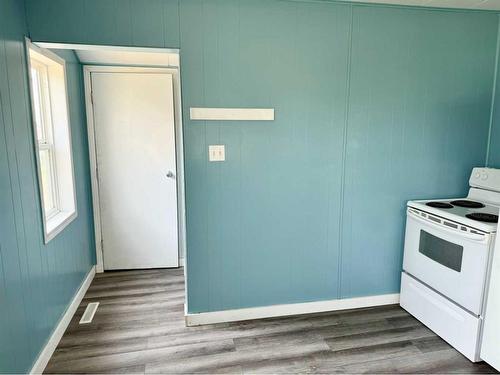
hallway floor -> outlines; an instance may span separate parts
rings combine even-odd
[[[377,308],[318,314],[194,327],[184,327],[184,282],[182,269],[111,272],[97,275],[48,365],[45,373],[440,373],[496,373],[485,363],[473,364],[403,310],[396,305]],[[88,302],[101,302],[92,323],[84,325],[77,324]]]

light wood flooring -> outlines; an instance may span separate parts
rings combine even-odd
[[[441,373],[496,373],[485,363],[473,364],[397,305],[366,309],[194,327],[186,327],[184,323],[184,285],[182,269],[112,272],[97,275],[48,365],[46,373],[230,373]],[[97,300],[100,304],[92,324],[78,325],[86,305]]]

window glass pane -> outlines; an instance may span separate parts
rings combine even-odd
[[[446,267],[459,272],[461,271],[463,252],[463,247],[459,245],[449,242],[433,235],[421,229],[420,235],[419,252]]]
[[[41,100],[41,91],[40,76],[38,70],[34,68],[31,68],[31,73],[33,96],[33,112],[34,120],[36,127],[37,139],[40,141],[45,140],[43,118]]]
[[[37,146],[38,176],[40,199],[44,216],[44,232],[46,244],[57,233],[76,217],[76,209],[75,190],[72,169],[71,141],[69,137],[69,115],[67,111],[67,93],[64,64],[60,59],[49,51],[44,51],[37,48],[29,48],[30,66],[30,78],[33,128],[32,135]]]
[[[40,151],[40,167],[42,186],[43,201],[45,213],[48,217],[57,208],[55,198],[54,175],[52,159],[52,155],[50,149],[44,149]]]

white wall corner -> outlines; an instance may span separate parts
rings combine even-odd
[[[30,372],[30,374],[42,374],[46,367],[71,320],[96,274],[96,266],[92,266],[86,277],[75,295],[66,310],[62,316],[45,346],[41,351]]]
[[[352,298],[300,303],[287,304],[229,310],[198,313],[191,314],[185,311],[186,326],[195,326],[209,324],[231,322],[267,318],[296,315],[362,308],[395,304],[399,304],[399,293],[397,294],[392,294]]]

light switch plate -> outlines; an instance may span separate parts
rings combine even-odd
[[[225,161],[225,145],[209,145],[209,161]]]

